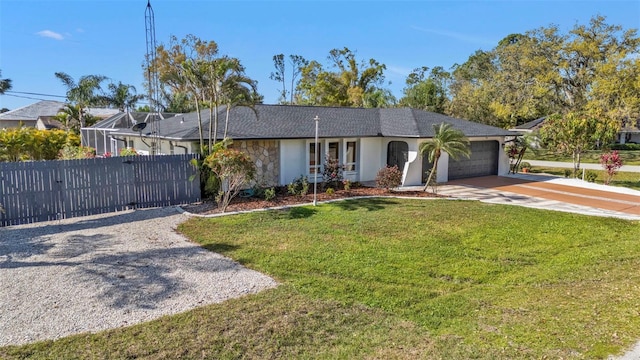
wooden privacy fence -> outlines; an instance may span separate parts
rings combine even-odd
[[[4,207],[0,211],[0,226],[5,226],[97,214],[135,208],[157,207],[191,203],[201,199],[198,171],[188,162],[199,155],[191,154],[178,155],[136,156],[55,161],[0,163],[0,204]]]

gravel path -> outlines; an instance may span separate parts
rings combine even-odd
[[[94,332],[129,325],[188,310],[193,308],[260,291],[277,285],[274,280],[262,274],[245,268],[233,261],[218,254],[210,252],[190,242],[175,231],[178,224],[188,218],[173,208],[162,208],[131,211],[41,223],[0,228],[0,345],[21,344],[47,339],[54,339],[82,332]]]

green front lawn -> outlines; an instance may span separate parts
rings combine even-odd
[[[628,221],[466,201],[432,200],[364,199],[290,209],[209,219],[192,218],[178,229],[209,250],[224,254],[248,266],[271,275],[284,284],[275,289],[130,327],[23,346],[0,348],[0,358],[146,358],[150,359],[199,358],[224,359],[249,358],[393,359],[397,358],[460,359],[565,359],[604,358],[632,346],[640,337],[640,222]]]
[[[556,161],[565,162],[573,162],[571,156],[560,155],[543,149],[535,153],[529,149],[528,149],[525,154],[524,158],[530,160]],[[640,151],[634,150],[620,150],[619,153],[623,161],[623,165],[640,165]],[[600,150],[593,150],[585,152],[581,156],[581,162],[588,163],[600,163],[600,156],[604,153]]]

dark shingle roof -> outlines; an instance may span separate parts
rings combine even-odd
[[[377,109],[283,105],[268,105],[260,104],[255,106],[255,111],[247,107],[232,108],[230,112],[228,136],[235,139],[280,139],[311,138],[315,137],[315,128],[314,117],[319,116],[319,136],[324,138],[333,137],[374,137],[378,136],[393,137],[433,137],[433,125],[444,121],[450,123],[465,133],[467,137],[506,136],[513,135],[513,133],[503,129],[424,111],[406,108]],[[199,140],[197,112],[179,115],[158,122],[160,137],[164,138],[186,140]],[[226,117],[225,107],[221,107],[218,113],[218,138],[222,138]],[[209,109],[200,111],[205,134],[209,126]],[[130,129],[116,132],[120,134],[134,134]],[[150,126],[141,132],[149,136]]]
[[[539,128],[542,124],[546,118],[547,117],[541,117],[541,118],[534,120],[528,122],[517,126],[513,129],[520,130],[535,130]]]

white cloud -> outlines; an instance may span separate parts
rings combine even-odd
[[[45,30],[35,33],[40,36],[45,37],[51,38],[57,40],[63,40],[64,38],[65,37],[61,34],[54,32],[50,30]]]
[[[422,28],[414,26],[411,26],[412,29],[419,31],[433,34],[448,37],[453,39],[475,44],[482,45],[494,45],[495,41],[490,39],[454,32],[445,30],[429,29]]]

